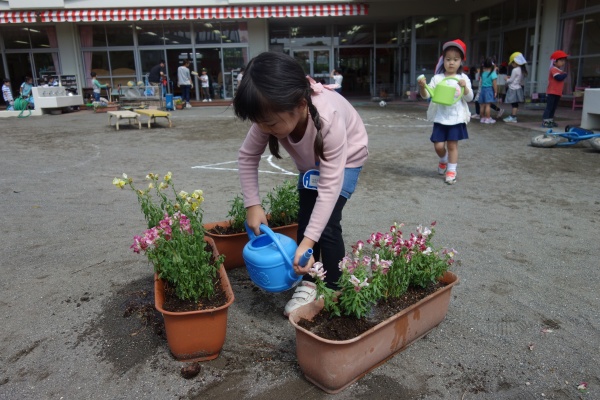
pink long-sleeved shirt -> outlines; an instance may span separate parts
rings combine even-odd
[[[363,166],[368,156],[368,139],[366,129],[358,113],[344,97],[333,91],[324,88],[317,83],[313,88],[312,102],[320,113],[324,146],[324,154],[327,160],[318,160],[313,146],[317,131],[314,123],[310,117],[303,138],[295,144],[289,136],[278,141],[291,157],[300,173],[313,169],[318,169],[320,173],[318,185],[318,197],[304,235],[317,243],[330,217],[341,191],[344,177],[344,169]],[[238,163],[240,180],[246,208],[260,203],[258,177],[258,167],[260,159],[268,144],[269,134],[261,131],[257,125],[253,123],[239,151]]]

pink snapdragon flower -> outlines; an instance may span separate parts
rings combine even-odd
[[[314,279],[318,279],[322,281],[324,281],[325,280],[326,272],[323,267],[323,264],[320,262],[315,262],[309,271],[309,275]]]
[[[350,281],[354,287],[354,289],[356,292],[360,292],[360,290],[364,287],[370,286],[369,285],[368,281],[367,283],[367,278],[363,279],[365,280],[361,282],[355,275],[351,275],[350,280]]]

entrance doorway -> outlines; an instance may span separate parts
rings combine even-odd
[[[354,96],[356,97],[369,96],[371,91],[370,87],[371,83],[373,70],[372,65],[372,48],[339,48],[339,67],[343,76],[342,93],[346,96]]]
[[[172,84],[172,92],[177,96],[181,95],[181,90],[177,86],[177,70],[183,63],[185,59],[190,59],[190,70],[198,72],[200,76],[202,69],[206,69],[209,77],[209,89],[211,98],[215,98],[215,84],[218,80],[218,76],[221,71],[220,50],[212,48],[208,49],[205,48],[197,49],[194,54],[193,49],[166,49],[167,56],[166,60],[169,79]],[[201,101],[202,98],[201,83],[199,79],[192,76],[194,84],[191,97]]]

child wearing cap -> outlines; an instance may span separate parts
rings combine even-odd
[[[9,111],[13,111],[14,109],[14,100],[12,92],[11,83],[9,79],[5,78],[4,77],[3,82],[2,91],[4,100],[6,104],[6,110]]]
[[[527,62],[524,56],[519,52],[514,52],[509,58],[509,63],[513,68],[509,77],[506,82],[508,88],[505,99],[506,103],[511,103],[512,109],[511,115],[503,119],[504,122],[517,123],[517,115],[519,104],[520,103],[524,102],[524,93],[522,83],[527,74],[527,70],[525,65]]]
[[[446,78],[456,78],[444,82],[455,87],[458,93],[459,89],[464,89],[462,99],[449,106],[433,103],[430,107],[435,105],[433,119],[434,125],[430,140],[434,145],[434,149],[439,158],[438,173],[445,176],[445,183],[450,184],[456,183],[456,173],[458,157],[458,141],[469,138],[466,125],[470,118],[470,113],[467,103],[473,100],[473,93],[469,77],[463,73],[462,62],[466,60],[466,44],[462,41],[458,39],[444,43],[443,52],[436,67],[436,74],[432,77],[429,86],[432,90]],[[424,76],[418,79],[421,97],[427,99],[431,96],[425,88],[426,80]],[[428,110],[428,118],[430,113]]]
[[[550,58],[551,59],[546,96],[547,101],[545,110],[543,116],[543,122],[542,127],[547,128],[551,128],[559,126],[554,121],[554,115],[558,106],[564,87],[564,81],[567,76],[567,72],[563,70],[567,60],[568,55],[563,50],[558,50],[553,52]]]

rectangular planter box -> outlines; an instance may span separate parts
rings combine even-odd
[[[296,330],[296,352],[299,365],[306,379],[328,393],[336,393],[341,391],[433,329],[444,319],[448,309],[452,287],[458,283],[458,276],[447,271],[441,280],[447,285],[355,338],[343,341],[337,341],[324,339],[301,327],[296,323],[301,319],[310,320],[322,310],[323,300],[312,302],[295,310],[289,315],[289,320]]]

